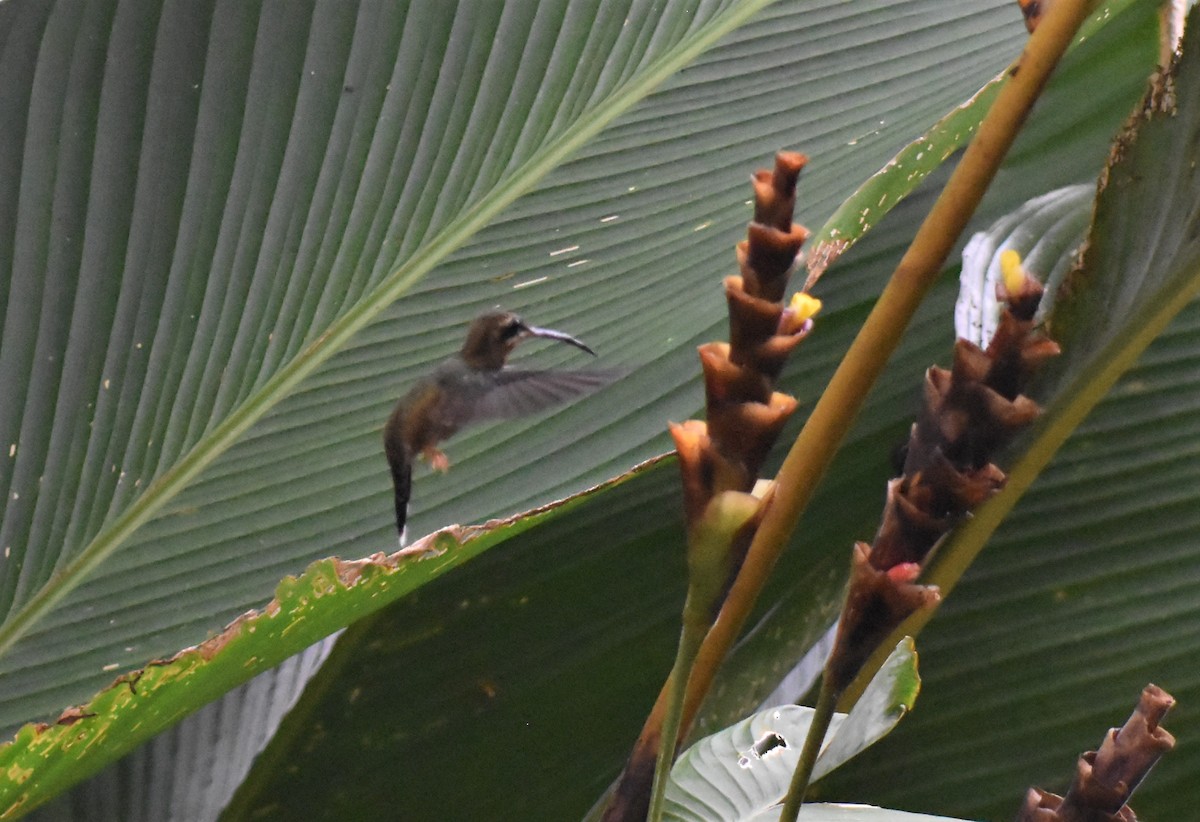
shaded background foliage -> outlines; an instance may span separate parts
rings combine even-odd
[[[520,162],[585,118],[651,61],[738,4],[489,4],[313,5],[311,15],[221,3],[153,8],[132,3],[88,6],[89,17],[69,5],[5,6],[7,86],[13,96],[4,157],[21,157],[20,173],[5,176],[11,290],[4,334],[5,412],[5,582],[10,612],[60,581],[94,536],[243,402],[270,411],[99,566],[68,581],[81,583],[0,661],[8,725],[85,696],[117,668],[178,648],[266,597],[279,576],[331,551],[360,556],[390,544],[376,431],[402,385],[457,344],[463,322],[496,301],[583,336],[613,364],[638,365],[636,376],[590,403],[544,419],[467,433],[455,445],[458,472],[417,481],[414,534],[455,519],[478,520],[582,487],[661,449],[663,418],[684,418],[699,404],[691,348],[719,319],[712,260],[725,259],[745,217],[745,171],[785,140],[831,156],[806,181],[813,222],[843,198],[857,177],[848,169],[877,167],[904,140],[1001,66],[1022,39],[995,3],[977,3],[939,21],[906,8],[890,31],[863,10],[842,19],[835,5],[773,8],[629,114],[480,234],[457,237],[453,220],[522,169]],[[268,379],[399,264],[432,256],[432,243],[469,243],[291,394],[267,393]],[[879,84],[851,95],[882,38],[897,63]],[[845,72],[846,38],[856,35],[865,63]],[[957,35],[966,39],[938,60],[929,49]],[[567,352],[544,351],[537,361],[555,365]]]
[[[192,642],[268,596],[278,578],[331,551],[354,557],[390,547],[387,477],[377,448],[378,428],[403,384],[454,347],[468,318],[497,302],[582,336],[610,363],[636,367],[632,379],[548,417],[469,432],[452,443],[453,472],[417,479],[412,531],[509,512],[579,490],[667,447],[662,421],[690,416],[700,405],[693,346],[721,334],[720,276],[734,269],[730,250],[748,219],[746,175],[780,147],[799,147],[815,158],[801,183],[801,219],[813,228],[890,155],[1006,65],[1025,39],[1015,9],[999,2],[774,3],[551,170],[528,164],[688,41],[740,3],[297,4],[281,15],[265,4],[0,4],[0,115],[0,197],[0,266],[7,269],[0,374],[0,454],[4,603],[20,610],[159,476],[245,402],[266,414],[109,557],[0,661],[0,720],[9,727],[84,698],[120,670]],[[669,662],[681,592],[674,468],[667,464],[559,522],[519,537],[350,632],[230,813],[325,809],[332,815],[405,807],[417,815],[491,810],[502,793],[513,818],[558,818],[582,811],[613,774]],[[891,447],[904,436],[923,368],[948,356],[955,277],[950,270],[922,311],[820,493],[709,710],[707,728],[748,712],[827,625],[851,541],[873,532]],[[1093,179],[1153,60],[1153,4],[1113,3],[1113,21],[1065,63],[985,204],[980,225],[1050,187]],[[168,791],[215,815],[240,780],[196,765],[239,713],[207,711],[46,812],[65,819],[101,808],[160,808]],[[802,400],[816,396],[925,209],[924,190],[882,224],[817,286],[827,309],[784,382]],[[411,290],[290,393],[268,389],[280,370],[398,268],[415,272]],[[847,795],[929,810],[1008,814],[1010,790],[1035,769],[1027,756],[1020,768],[934,804],[945,779],[866,795],[861,775],[839,784]],[[1070,609],[1012,586],[976,592],[967,581],[944,620],[985,632],[1021,613],[1061,638]],[[996,751],[958,750],[947,738],[975,739],[998,723],[973,696],[975,726],[911,726],[922,751],[986,772],[1023,740],[995,734]],[[939,648],[980,647],[980,638],[941,640],[935,626],[922,667],[931,684],[916,715],[958,719],[978,669],[938,690]],[[1037,766],[1057,775],[1093,737],[1103,707],[1128,704],[1123,673],[1106,703],[1093,693]],[[1042,692],[1014,688],[1003,725],[1027,715],[1029,735],[1063,723]],[[461,227],[479,203],[547,170],[534,189],[475,232]],[[1040,575],[1046,536],[1033,529],[1020,570]],[[1041,522],[1035,494],[996,542]],[[1143,644],[1133,622],[1113,622],[1108,647]],[[1147,591],[1180,569],[1180,551],[1148,569]],[[1099,493],[1083,485],[1063,496],[1062,517]],[[1184,395],[1152,408],[1182,419],[1191,403]],[[1074,451],[1066,450],[1043,482],[1070,475]],[[1191,354],[1163,354],[1173,386]],[[1016,679],[1028,656],[995,648]],[[1157,522],[1161,499],[1147,492],[1136,505]],[[539,364],[566,363],[570,351],[530,352]],[[453,249],[437,269],[420,279],[419,266]],[[528,783],[551,760],[555,779]],[[376,773],[372,792],[352,788]]]

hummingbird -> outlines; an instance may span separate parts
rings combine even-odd
[[[580,340],[561,331],[528,325],[515,313],[497,310],[484,312],[471,323],[461,349],[415,383],[397,403],[383,430],[384,448],[393,479],[397,532],[403,537],[409,503],[414,459],[421,455],[435,471],[446,472],[450,461],[437,445],[470,423],[528,415],[603,387],[623,375],[619,370],[531,370],[504,367],[508,356],[521,341],[535,337],[567,343],[595,356],[595,352]]]

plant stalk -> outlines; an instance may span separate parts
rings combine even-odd
[[[813,715],[780,817],[780,822],[796,822],[813,771],[834,713],[838,695],[829,676],[823,676]]]
[[[685,701],[682,728],[689,728],[720,666],[741,631],[798,520],[860,410],[868,392],[886,364],[925,294],[936,280],[954,244],[974,212],[1050,74],[1090,10],[1092,0],[1060,0],[1051,7],[1014,67],[1012,80],[1001,91],[937,201],[931,209],[798,436],[776,477],[777,492],[756,532],[743,565],[716,620],[700,648]]]
[[[669,676],[665,712],[657,756],[649,810],[647,817],[648,822],[661,822],[666,789],[677,746],[689,674],[709,624],[703,620],[685,619],[675,661]],[[691,601],[685,603],[684,614],[688,614],[693,610]]]

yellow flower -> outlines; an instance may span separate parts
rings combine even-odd
[[[792,296],[788,309],[794,314],[796,324],[801,324],[816,315],[822,309],[822,301],[805,292],[798,292]]]
[[[1020,254],[1012,249],[1007,249],[1000,254],[1000,267],[1005,289],[1010,296],[1014,296],[1020,293],[1024,286],[1026,275],[1023,268]]]

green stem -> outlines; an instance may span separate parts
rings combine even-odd
[[[647,822],[661,822],[666,788],[675,754],[688,678],[698,651],[708,628],[708,621],[686,618],[692,609],[693,596],[689,593],[684,609],[685,618],[674,664],[670,674],[666,709],[659,744]]]
[[[834,713],[838,695],[828,676],[824,675],[812,718],[801,754],[792,778],[788,793],[780,818],[780,822],[796,822],[813,771]]]

